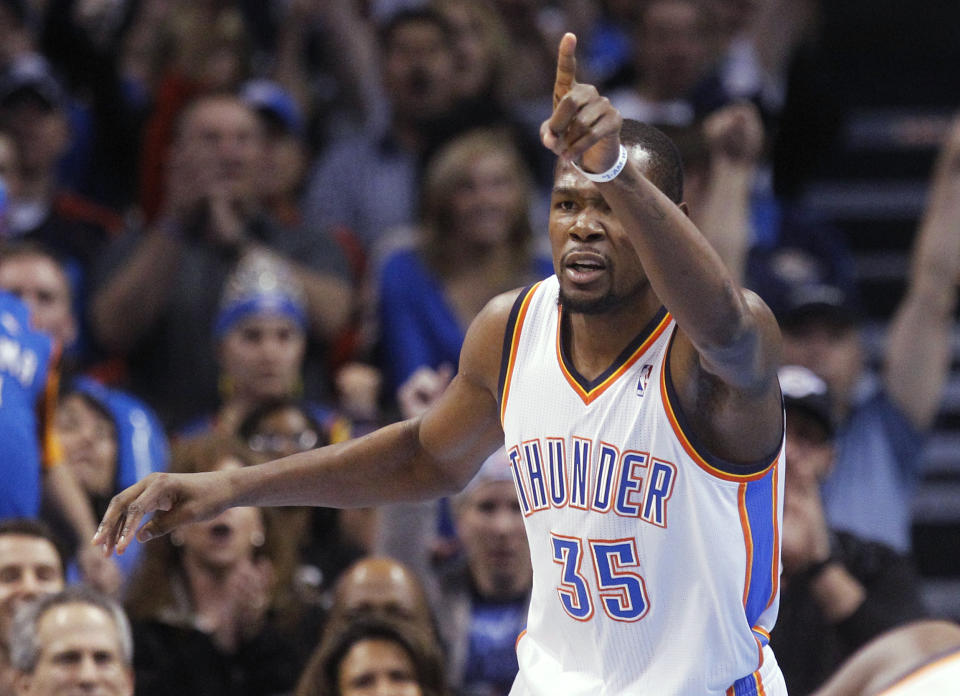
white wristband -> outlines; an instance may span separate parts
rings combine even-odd
[[[599,183],[608,182],[617,177],[623,171],[628,159],[628,154],[626,148],[621,143],[618,158],[614,165],[604,172],[596,173],[587,172],[574,162],[573,165],[578,171],[590,181]]]

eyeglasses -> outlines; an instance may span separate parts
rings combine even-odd
[[[319,439],[318,433],[313,430],[305,430],[299,433],[258,433],[251,436],[248,440],[248,445],[251,450],[260,453],[271,453],[292,450],[298,452],[306,451],[317,446]]]

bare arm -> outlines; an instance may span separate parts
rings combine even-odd
[[[502,339],[513,297],[508,295],[495,298],[471,325],[463,346],[459,373],[439,400],[421,417],[389,425],[366,436],[260,465],[237,470],[180,475],[154,474],[114,497],[94,538],[94,543],[123,552],[145,515],[156,513],[140,532],[141,540],[153,538],[185,523],[209,518],[228,507],[240,505],[270,506],[309,505],[346,508],[431,498],[457,491],[467,483],[488,455],[503,444],[496,395]]]
[[[685,213],[645,177],[634,159],[630,158],[621,174],[609,182],[597,184],[603,196],[627,232],[656,295],[670,311],[698,353],[705,368],[726,383],[745,389],[774,383],[779,356],[779,334],[771,312],[750,293],[743,292],[719,256]],[[605,171],[618,159],[621,117],[605,98],[598,98],[595,87],[575,83],[575,37],[568,33],[561,42],[555,98],[561,97],[550,119],[540,129],[545,146],[570,161],[581,160],[586,171]]]
[[[303,65],[310,30],[319,23],[324,30],[323,40],[331,47],[329,53],[334,62],[336,75],[354,111],[362,121],[369,121],[379,96],[378,70],[375,38],[371,29],[358,13],[352,0],[292,0],[289,5],[288,16],[280,23],[275,73],[277,80],[293,93],[302,108],[309,109],[312,101],[310,78]]]
[[[714,112],[707,117],[702,126],[710,154],[709,179],[701,210],[691,210],[691,216],[703,234],[710,242],[737,282],[742,282],[750,240],[750,196],[759,155],[763,145],[763,127],[757,108],[748,102],[729,105]]]
[[[638,255],[654,295],[674,315],[680,330],[671,355],[671,366],[681,405],[694,420],[693,428],[715,455],[735,461],[752,461],[769,455],[781,443],[782,419],[776,371],[780,360],[780,333],[772,313],[756,295],[742,289],[727,269],[720,257],[683,211],[644,176],[645,156],[642,151],[629,157],[623,170],[613,180],[595,184]],[[556,106],[552,115],[541,127],[541,138],[546,146],[564,159],[561,168],[579,160],[587,172],[604,172],[619,160],[621,116],[592,86],[575,83],[575,37],[569,33],[561,40],[554,93]],[[614,244],[619,232],[607,230]],[[743,432],[751,432],[755,436],[744,439]]]
[[[889,330],[883,375],[888,392],[917,428],[924,429],[930,427],[940,403],[941,392],[949,370],[951,357],[951,335],[957,298],[957,286],[960,270],[960,122],[956,119],[935,165],[927,207],[920,225],[915,243],[905,296],[896,311]]]
[[[112,276],[104,287],[91,300],[91,318],[94,331],[100,341],[111,351],[122,352],[129,350],[144,333],[148,331],[165,305],[182,253],[183,241],[167,233],[158,226],[147,232],[127,262]]]

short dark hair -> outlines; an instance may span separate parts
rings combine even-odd
[[[280,396],[267,398],[256,405],[241,422],[237,431],[240,438],[246,442],[256,433],[265,419],[278,412],[292,409],[301,413],[311,427],[319,433],[323,433],[324,429],[305,402],[295,397]]]
[[[40,519],[23,517],[0,520],[0,537],[7,535],[25,536],[47,541],[54,547],[60,561],[62,572],[66,574],[67,562],[67,554],[65,548],[64,541],[53,532],[52,528]]]
[[[344,658],[355,645],[366,640],[385,640],[400,646],[410,659],[413,665],[417,681],[424,696],[443,696],[448,693],[446,684],[444,658],[440,644],[420,626],[414,623],[377,614],[369,614],[358,618],[338,630],[326,632],[302,674],[296,692],[296,696],[334,696],[338,694],[339,671]]]
[[[679,148],[666,134],[654,126],[632,119],[624,119],[621,126],[620,137],[622,144],[628,148],[634,147],[641,148],[650,156],[650,167],[648,173],[652,182],[675,203],[681,203],[683,192],[683,163]]]

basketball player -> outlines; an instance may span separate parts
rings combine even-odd
[[[680,205],[682,168],[671,142],[654,129],[627,121],[592,86],[575,82],[575,36],[567,33],[560,42],[552,116],[540,127],[543,144],[559,156],[550,210],[550,236],[556,275],[531,287],[493,299],[469,327],[455,379],[424,416],[393,424],[362,438],[250,468],[221,473],[151,477],[114,498],[93,541],[122,552],[146,514],[155,513],[138,533],[145,540],[233,505],[361,506],[450,494],[464,487],[493,449],[505,444],[531,547],[534,580],[527,629],[518,640],[519,673],[511,694],[655,694],[659,696],[785,694],[781,675],[766,640],[777,613],[782,479],[783,413],[777,378],[779,331],[770,310],[753,294],[740,289]]]

